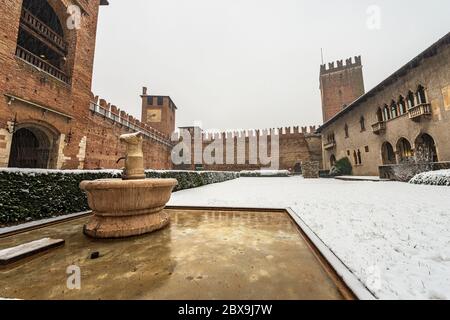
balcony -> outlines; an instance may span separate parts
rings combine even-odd
[[[336,146],[336,142],[334,141],[329,141],[324,144],[324,148],[325,150],[329,150],[335,148]]]
[[[386,123],[382,121],[381,121],[372,125],[372,129],[373,133],[378,135],[384,133],[386,130]]]
[[[42,71],[52,76],[65,83],[70,84],[70,78],[62,71],[29,51],[17,45],[16,52],[16,56],[21,59],[33,65]]]
[[[425,104],[420,104],[416,106],[415,106],[408,111],[409,117],[411,119],[414,121],[419,121],[422,119],[420,118],[425,118],[429,116],[431,116],[432,112],[431,111],[431,104],[427,103],[423,103]]]
[[[26,9],[22,9],[20,23],[20,27],[33,36],[37,38],[46,45],[63,56],[67,54],[68,50],[68,45],[60,35],[55,32],[43,22],[36,17]]]

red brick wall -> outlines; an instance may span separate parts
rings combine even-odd
[[[295,164],[313,160],[322,162],[322,145],[320,136],[314,134],[316,127],[305,128],[293,127],[295,128],[280,128],[277,134],[279,138],[279,170],[294,169]],[[251,132],[234,132],[232,138],[228,132],[228,138],[225,133],[212,135],[203,134],[203,150],[215,140],[220,140],[223,145],[224,155],[223,164],[210,164],[202,163],[203,169],[208,170],[230,171],[257,170],[269,167],[260,163],[252,164],[249,161],[249,151],[250,135],[258,139],[259,136],[257,132],[249,131]],[[237,164],[237,151],[238,153],[237,136],[246,136],[244,146],[246,163],[242,164]],[[234,147],[234,165],[226,164],[227,151],[226,146],[226,139],[232,139]],[[191,133],[192,138],[191,145],[191,165],[185,165],[175,166],[176,169],[187,169],[194,170],[196,166],[194,156],[194,135]],[[268,142],[269,158],[271,154],[271,141],[270,136],[265,140]],[[191,132],[194,129],[190,128]]]
[[[78,156],[80,142],[87,133],[88,108],[91,95],[90,91],[91,87],[94,52],[99,4],[99,0],[84,2],[86,13],[82,18],[81,29],[77,30],[68,30],[66,26],[67,15],[66,10],[67,1],[57,0],[49,1],[59,17],[65,33],[66,39],[69,43],[69,51],[65,71],[71,75],[72,80],[71,84],[66,84],[52,77],[29,64],[17,58],[15,54],[22,5],[22,1],[0,0],[0,14],[2,21],[0,25],[0,63],[1,67],[0,82],[0,129],[6,129],[8,121],[13,120],[16,114],[18,123],[24,125],[31,123],[46,127],[58,134],[64,134],[73,133],[71,142],[64,147],[65,160],[62,167],[69,169],[78,168],[80,164]],[[45,114],[40,110],[27,104],[14,101],[9,105],[5,94],[13,95],[38,104],[69,115],[74,118],[70,123],[63,117],[50,113]]]
[[[327,69],[325,65],[321,65],[320,82],[322,101],[323,121],[326,122],[343,109],[343,105],[348,105],[357,99],[365,93],[362,68],[361,59],[360,57],[356,57],[355,63],[350,58],[345,65],[342,61],[338,61],[336,66],[334,63],[329,64]]]
[[[166,96],[155,96],[145,94],[141,96],[142,100],[142,110],[141,121],[147,124],[158,131],[169,136],[175,131],[175,127],[176,107],[170,97]],[[153,121],[148,121],[147,117],[149,110],[157,110],[160,114],[160,119],[156,119]],[[158,98],[162,98],[162,105],[158,105]],[[151,105],[147,102],[151,97],[153,101]]]
[[[90,111],[87,121],[87,141],[85,169],[93,169],[104,168],[111,169],[115,168],[118,169],[124,166],[124,161],[117,163],[117,160],[125,155],[125,145],[119,141],[120,135],[130,133],[135,131],[119,121],[115,121],[96,112]],[[145,137],[143,146],[144,158],[144,166],[148,169],[172,169],[171,157],[172,144],[170,141],[170,137],[161,133],[131,116],[124,111],[113,105],[109,104],[103,99],[99,101],[97,96],[92,103],[101,105],[103,111],[109,111],[124,120],[129,124],[135,125],[139,131],[148,132],[157,137],[157,139]]]

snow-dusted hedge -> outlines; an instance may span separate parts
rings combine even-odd
[[[106,170],[92,171],[72,170],[68,171],[54,170],[39,170],[4,169],[0,171],[0,225],[24,222],[88,210],[86,195],[79,188],[80,182],[84,180],[92,180],[110,178],[120,178],[122,173],[120,170]],[[182,190],[225,181],[237,178],[239,174],[231,172],[215,172],[175,171],[146,171],[147,178],[176,178],[179,183],[175,190]]]
[[[448,170],[443,170],[426,172],[418,174],[411,179],[409,183],[416,184],[432,185],[445,186],[450,186],[450,170],[446,169]]]
[[[241,171],[240,173],[240,177],[286,177],[290,176],[290,172],[287,170],[259,170],[255,171]]]

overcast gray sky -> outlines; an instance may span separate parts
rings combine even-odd
[[[204,129],[265,128],[284,126],[322,124],[319,84],[320,48],[324,48],[326,62],[362,54],[366,89],[370,89],[444,35],[450,31],[450,0],[371,0],[128,0],[110,0],[109,7],[101,7],[98,27],[93,86],[93,92],[134,115],[140,118],[140,88],[145,85],[154,95],[170,95],[178,106],[177,126],[186,126],[200,120]],[[377,7],[380,11],[380,23],[377,29]]]

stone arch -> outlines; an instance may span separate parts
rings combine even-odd
[[[12,137],[12,142],[8,167],[31,168],[52,169],[56,168],[56,164],[58,156],[58,147],[57,142],[59,137],[59,133],[55,129],[50,126],[30,122],[18,125]]]
[[[33,27],[33,22],[27,27],[20,27],[17,42],[18,46],[26,50],[42,60],[65,73],[70,78],[72,74],[75,58],[75,54],[77,39],[77,32],[75,28],[68,29],[67,20],[69,17],[67,5],[61,0],[23,0],[22,9],[22,15],[25,11],[32,15],[31,21],[39,20],[52,31],[61,38],[50,35],[44,36],[36,36],[36,26]],[[39,28],[42,30],[42,23]]]
[[[439,162],[438,157],[437,150],[434,138],[430,135],[426,133],[422,133],[416,138],[415,143],[415,156],[417,162]]]
[[[385,165],[396,164],[396,160],[394,148],[392,146],[388,141],[386,141],[382,144],[381,151],[382,157],[382,161],[383,165]]]
[[[409,162],[413,160],[414,154],[410,143],[406,138],[402,137],[398,141],[396,145],[396,152],[398,156],[398,162],[401,163]]]

